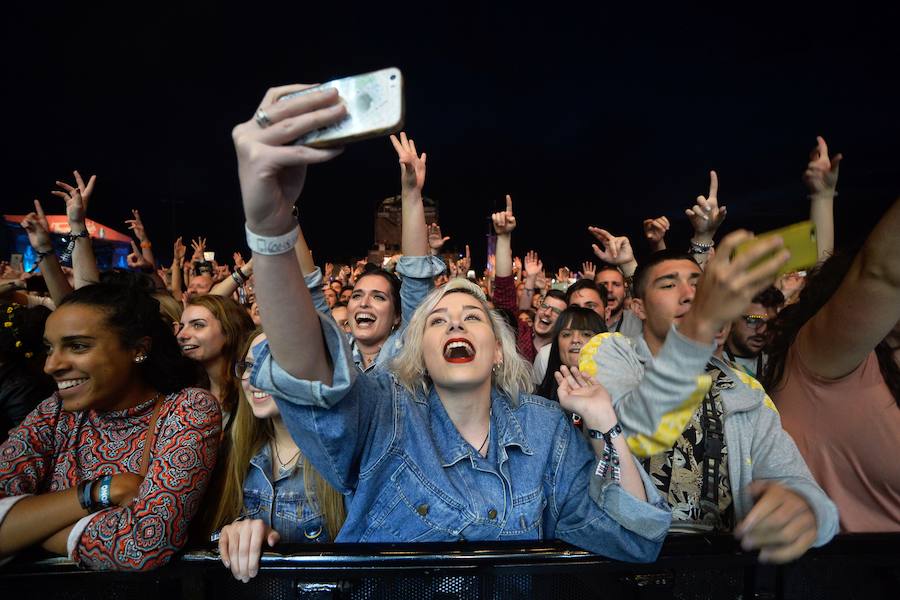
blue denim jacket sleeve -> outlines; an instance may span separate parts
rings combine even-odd
[[[319,312],[327,315],[331,313],[323,291],[323,278],[320,268],[316,267],[314,271],[308,274],[304,275],[305,284],[309,290],[312,297],[314,308]]]
[[[402,319],[402,329],[406,326],[415,311],[425,298],[434,288],[434,277],[443,272],[446,268],[445,264],[440,258],[432,256],[402,256],[398,262],[397,273],[402,276],[400,293],[401,297]]]
[[[548,508],[555,514],[556,528],[551,535],[585,549],[620,560],[644,562],[653,562],[657,557],[671,522],[671,513],[667,503],[660,495],[651,481],[638,463],[637,470],[642,476],[647,502],[637,499],[611,479],[598,477],[594,472],[597,460],[589,444],[581,434],[572,427],[567,427],[563,436],[564,446],[556,473],[554,489]]]
[[[355,489],[361,464],[365,464],[374,453],[385,453],[393,437],[392,431],[379,431],[379,423],[386,429],[392,424],[390,378],[386,373],[380,376],[361,374],[352,361],[346,339],[333,319],[320,313],[321,332],[333,367],[333,376],[331,386],[319,381],[300,380],[285,371],[273,360],[267,341],[254,348],[255,363],[252,374],[253,385],[272,394],[288,429],[303,454],[335,489],[344,494],[350,493]]]

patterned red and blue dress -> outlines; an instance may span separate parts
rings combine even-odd
[[[187,541],[190,521],[197,512],[215,466],[222,420],[219,403],[207,390],[189,388],[165,397],[156,423],[148,470],[137,496],[128,506],[111,508],[88,515],[77,522],[68,538],[68,556],[79,565],[88,569],[139,571],[154,569],[166,563]],[[82,480],[126,472],[138,473],[155,399],[126,410],[101,413],[93,410],[74,412],[63,411],[61,400],[54,394],[37,407],[0,447],[0,523],[15,502],[28,495],[42,494],[74,487]]]

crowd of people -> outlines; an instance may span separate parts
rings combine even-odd
[[[422,195],[428,159],[404,133],[390,138],[401,170],[402,251],[383,264],[315,265],[296,210],[309,165],[334,159],[340,151],[291,145],[302,134],[344,119],[346,109],[333,89],[277,101],[303,85],[269,89],[255,116],[233,128],[250,258],[235,251],[233,267],[205,260],[206,240],[194,239],[190,261],[181,237],[174,241],[172,264],[160,267],[138,210],[127,223],[136,237],[126,270],[99,271],[85,222],[96,179],[56,182],[72,233],[59,257],[40,201],[22,222],[38,260],[39,276],[2,264],[0,291],[0,560],[42,549],[93,569],[146,570],[162,565],[188,544],[217,543],[224,565],[242,582],[257,575],[261,552],[280,543],[559,539],[614,559],[653,562],[668,531],[732,533],[763,562],[787,563],[842,532],[900,532],[900,468],[886,458],[900,441],[900,202],[894,202],[857,252],[834,252],[833,205],[840,161],[819,137],[804,174],[820,262],[807,272],[781,273],[791,255],[779,236],[758,239],[742,229],[716,239],[728,211],[719,203],[717,174],[711,171],[709,190],[684,210],[694,230],[690,240],[667,240],[668,217],[648,218],[643,225],[648,251],[639,264],[630,239],[592,226],[593,258],[549,277],[536,248],[515,259],[511,237],[519,226],[511,199],[492,217],[496,243],[485,277],[472,277],[471,259],[444,253],[445,232],[425,219]],[[38,276],[48,293],[28,293]]]

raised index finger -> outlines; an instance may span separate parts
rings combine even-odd
[[[717,197],[718,185],[718,181],[717,174],[714,170],[710,170],[710,178],[709,197],[713,198]]]
[[[45,217],[44,210],[43,212],[42,206],[39,200],[35,199],[34,202],[35,209],[37,214],[39,218],[43,220]]]
[[[508,193],[506,196],[506,212],[511,213],[513,212],[512,201],[511,197]]]

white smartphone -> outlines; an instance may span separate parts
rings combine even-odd
[[[295,141],[294,145],[305,145],[322,148],[341,146],[353,142],[399,132],[403,127],[405,112],[402,73],[398,68],[393,67],[335,80],[281,97],[281,101],[324,89],[336,88],[347,109],[347,116],[339,122],[330,126],[310,132]]]
[[[206,261],[211,262],[215,260],[215,252],[205,251],[203,254],[205,262]]]

